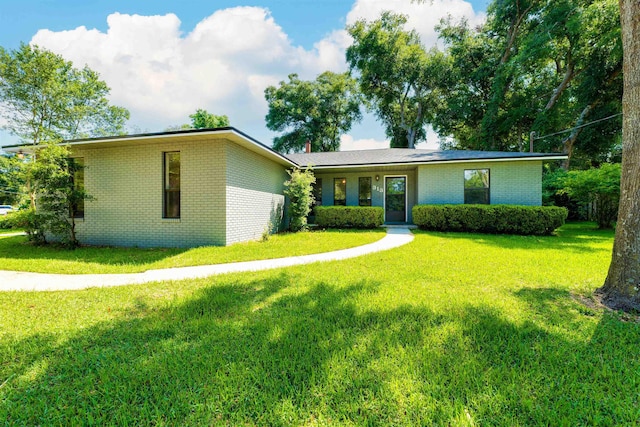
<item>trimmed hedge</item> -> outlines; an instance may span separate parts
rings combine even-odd
[[[326,228],[376,228],[381,226],[384,221],[384,213],[382,207],[345,206],[317,206],[315,209],[315,222],[319,227]]]
[[[423,230],[444,231],[459,231],[498,234],[541,235],[549,235],[565,223],[568,213],[567,209],[562,207],[546,206],[489,205],[415,205],[413,209],[413,222]]]

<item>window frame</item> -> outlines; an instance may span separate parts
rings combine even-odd
[[[162,219],[181,219],[181,184],[180,180],[181,176],[181,164],[180,151],[168,151],[163,153],[163,182],[162,186],[163,190],[163,204]],[[169,169],[171,160],[169,158],[174,155],[178,155],[178,169],[177,173],[178,177],[177,182],[178,183],[177,188],[169,188],[171,185],[170,174],[172,173]],[[170,214],[170,205],[171,201],[175,202],[176,198],[171,196],[177,194],[177,213],[173,214]]]
[[[372,206],[372,197],[373,193],[372,186],[373,180],[371,176],[366,177],[358,177],[358,206]],[[363,189],[362,184],[363,180],[369,180],[368,189],[368,198],[362,198],[362,190]]]
[[[339,178],[334,178],[333,195],[333,205],[336,206],[346,206],[347,204],[347,182],[346,177],[341,177]],[[344,193],[344,199],[337,199],[336,196],[337,190],[336,192],[337,186],[338,184],[342,184],[344,187],[343,195]]]
[[[476,169],[464,169],[463,178],[464,204],[491,204],[491,177],[490,168],[478,168]],[[474,172],[477,171],[485,171],[487,176],[487,180],[486,184],[481,180],[485,186],[480,187],[480,186],[471,187],[467,185],[471,178],[467,178],[467,172]],[[475,201],[477,199],[477,195],[484,193],[482,197],[485,201],[479,203]]]
[[[77,170],[75,170],[73,175],[71,178],[73,184],[74,190],[80,188],[84,190],[85,186],[84,184],[85,180],[85,176],[84,171],[85,168],[84,157],[71,157],[70,160],[80,166]],[[73,219],[84,219],[85,215],[85,202],[84,198],[77,203],[76,203],[70,208],[73,213]],[[81,182],[80,186],[77,182]],[[81,179],[77,178],[81,177]]]
[[[322,178],[316,178],[316,182],[312,185],[313,191],[314,200],[313,207],[318,206],[322,206]]]

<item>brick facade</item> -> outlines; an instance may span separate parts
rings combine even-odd
[[[233,128],[222,128],[218,130],[191,131],[130,136],[72,142],[72,156],[84,158],[86,191],[94,198],[85,202],[85,218],[77,220],[77,235],[82,244],[153,247],[190,247],[208,245],[226,245],[237,242],[259,239],[266,231],[276,232],[282,225],[285,206],[284,183],[288,177],[286,169],[294,163]],[[323,206],[334,204],[334,178],[346,178],[346,206],[359,205],[359,177],[370,177],[372,182],[371,200],[373,206],[385,207],[385,179],[389,177],[406,177],[406,221],[412,223],[411,208],[417,204],[464,204],[464,169],[490,169],[490,203],[496,204],[541,205],[542,159],[521,160],[516,159],[477,161],[471,159],[424,163],[374,166],[363,164],[320,168],[315,171],[316,178],[322,179]],[[163,173],[164,152],[180,152],[180,219],[163,219],[164,178]],[[378,154],[404,156],[412,152],[393,150],[378,152]],[[357,162],[358,158],[347,152],[339,155]],[[426,158],[433,157],[431,152],[416,153]],[[445,152],[442,156],[452,158],[452,153]],[[296,157],[303,164],[304,157]]]
[[[464,203],[464,169],[490,169],[490,204],[530,205],[541,205],[542,199],[541,181],[542,177],[542,161],[503,161],[498,162],[450,163],[419,166],[417,172],[418,204],[459,204]]]
[[[274,232],[281,228],[284,208],[284,182],[289,178],[283,167],[255,153],[229,142],[226,146],[226,237],[227,244],[260,238],[266,230]]]
[[[412,223],[411,208],[416,204],[464,204],[464,169],[490,169],[490,204],[541,205],[542,197],[541,181],[542,175],[542,160],[526,161],[466,162],[456,163],[428,164],[416,166],[409,170],[382,168],[369,168],[346,169],[342,172],[333,171],[329,173],[317,170],[315,176],[322,179],[322,204],[328,206],[333,205],[334,178],[346,178],[347,206],[358,206],[358,177],[372,177],[372,206],[384,206],[384,178],[392,176],[407,176],[407,222]],[[375,175],[379,176],[379,181],[375,181]]]
[[[374,168],[355,171],[352,169],[348,169],[343,172],[339,172],[323,173],[320,169],[315,173],[316,177],[322,179],[322,204],[328,206],[333,205],[334,191],[334,178],[346,178],[346,202],[347,206],[358,206],[359,202],[359,177],[371,177],[372,185],[372,206],[384,207],[384,195],[385,177],[406,177],[407,222],[412,223],[411,211],[411,207],[416,204],[417,194],[417,188],[415,184],[416,178],[416,174],[415,170],[400,170],[402,169],[391,170],[387,168]],[[374,180],[376,176],[380,177],[378,181]]]
[[[83,244],[152,247],[191,247],[207,245],[226,245],[234,242],[258,238],[269,225],[271,212],[283,204],[282,185],[286,176],[285,167],[225,139],[193,139],[182,141],[176,138],[154,142],[140,141],[109,147],[88,145],[73,148],[73,155],[85,159],[85,189],[94,199],[85,203],[85,218],[77,221],[78,238]],[[180,181],[181,213],[179,219],[163,219],[163,152],[180,151]]]

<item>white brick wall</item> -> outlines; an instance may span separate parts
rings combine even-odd
[[[226,190],[227,201],[226,210],[227,223],[226,228],[227,244],[243,241],[259,239],[267,228],[272,227],[278,228],[280,224],[284,207],[283,184],[288,178],[284,167],[251,151],[232,143],[227,143],[226,148],[227,167],[226,172],[227,185]]]
[[[89,147],[74,148],[74,155],[85,158],[85,189],[95,200],[85,202],[85,218],[77,224],[79,241],[90,244],[150,247],[186,247],[215,244],[224,246],[226,236],[225,221],[226,217],[225,196],[225,159],[226,153],[224,140],[200,140],[185,142],[159,142],[155,143],[139,142],[125,146],[106,148]],[[180,151],[181,169],[181,219],[163,219],[163,154],[167,151]]]
[[[464,204],[464,169],[490,169],[490,204],[541,205],[542,195],[541,183],[542,171],[542,161],[509,161],[505,162],[456,163],[429,165],[418,166],[418,204]]]

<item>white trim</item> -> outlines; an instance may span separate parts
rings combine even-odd
[[[562,160],[567,159],[567,156],[560,156],[534,157],[506,158],[469,159],[461,160],[449,160],[427,161],[406,162],[400,163],[374,163],[358,165],[328,165],[320,166],[316,165],[310,166],[300,166],[306,168],[311,166],[313,170],[328,169],[348,169],[365,168],[384,167],[407,166],[438,164],[465,163],[480,163],[493,162],[516,161],[533,161],[556,160]]]
[[[408,175],[394,174],[388,175],[383,175],[383,201],[384,219],[384,223],[388,222],[387,221],[386,214],[386,187],[387,189],[386,180],[388,178],[398,178],[403,177],[405,180],[405,217],[404,222],[407,223],[408,221]]]

